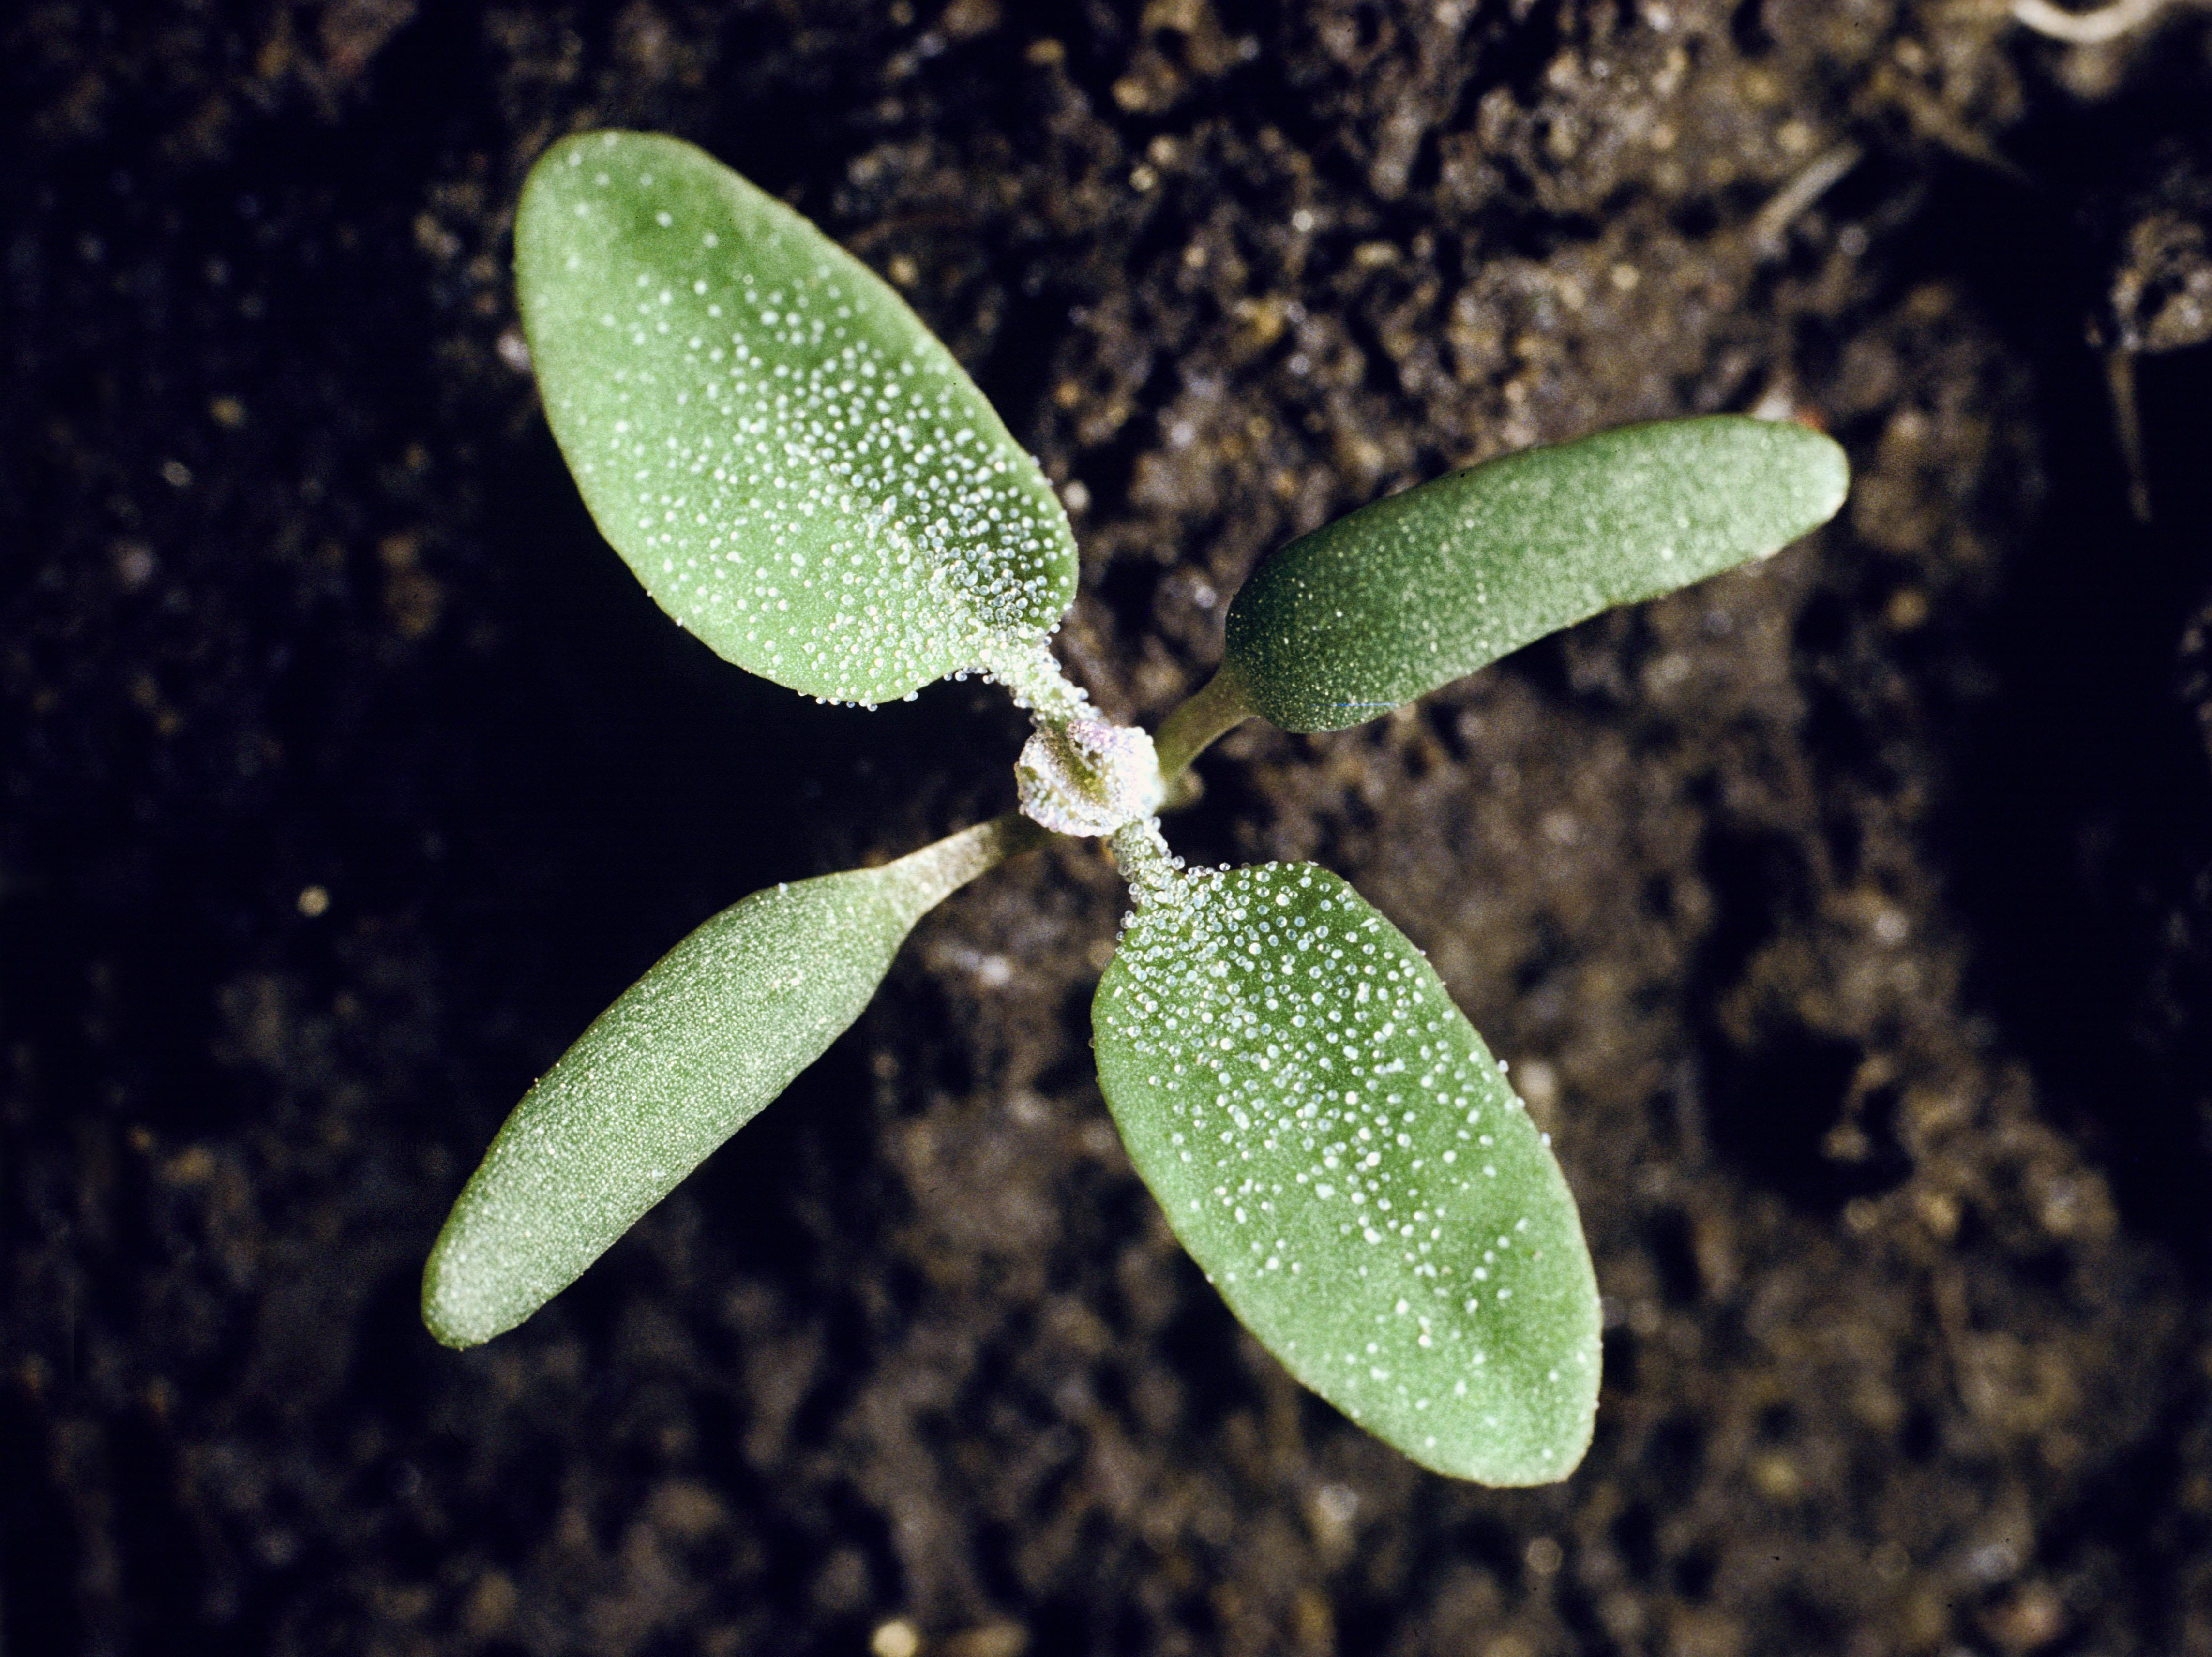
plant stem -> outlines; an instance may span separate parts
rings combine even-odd
[[[1097,719],[1101,717],[1084,691],[1066,677],[1047,641],[1039,639],[995,646],[986,652],[977,665],[986,676],[1007,689],[1018,705],[1032,714],[1033,720],[1061,723],[1076,719]]]
[[[1207,684],[1174,709],[1159,727],[1155,742],[1161,776],[1170,785],[1212,743],[1255,712],[1225,665]]]
[[[1116,867],[1129,887],[1133,899],[1140,906],[1172,896],[1177,889],[1179,864],[1173,857],[1154,817],[1126,824],[1109,839],[1109,847]]]
[[[2138,523],[2148,525],[2154,519],[2135,373],[2135,352],[2118,346],[2106,353],[2105,363],[2117,442],[2125,465],[2130,511]]]
[[[882,871],[902,903],[916,919],[969,880],[1048,839],[1049,832],[1017,811],[1009,811],[933,843],[885,866]]]
[[[1865,155],[1861,145],[1847,141],[1831,148],[1806,166],[1794,179],[1771,198],[1754,217],[1750,227],[1750,242],[1761,257],[1772,257],[1782,251],[1784,235],[1790,224],[1853,169]]]

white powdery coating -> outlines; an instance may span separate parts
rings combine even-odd
[[[797,215],[689,144],[647,135],[607,132],[567,142],[540,162],[526,191],[516,239],[525,320],[550,423],[599,526],[665,610],[730,660],[780,683],[825,698],[875,703],[1046,637],[1073,597],[1073,538],[1055,495],[957,363],[888,287]]]
[[[1143,730],[1095,719],[1081,719],[1042,725],[1027,741],[1014,767],[1022,814],[1050,830],[1079,837],[1109,835],[1126,824],[1148,816],[1158,808],[1164,790],[1153,739]]]
[[[1542,1483],[1565,1477],[1588,1445],[1600,1371],[1596,1288],[1571,1194],[1542,1139],[1480,1041],[1413,944],[1336,876],[1308,865],[1188,873],[1138,911],[1100,987],[1093,1018],[1103,1086],[1134,1159],[1181,1239],[1238,1314],[1300,1379],[1362,1424],[1430,1467],[1496,1485]]]

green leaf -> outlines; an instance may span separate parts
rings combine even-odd
[[[768,1105],[860,1015],[882,980],[897,948],[921,914],[967,879],[1040,836],[1024,823],[1001,820],[961,833],[881,868],[839,873],[756,892],[697,928],[599,1017],[512,1113],[453,1208],[426,1266],[422,1312],[431,1333],[450,1346],[474,1345],[517,1325],[569,1283],[721,1143]]]
[[[1263,563],[1237,596],[1227,615],[1224,667],[1254,710],[1286,730],[1316,732],[1356,725],[1606,608],[1661,595],[1777,549],[1828,519],[1842,503],[1849,476],[1843,452],[1831,439],[1798,425],[1733,416],[1624,427],[1564,445],[1526,451],[1430,482],[1357,511],[1292,542]]]
[[[1247,1326],[1301,1380],[1361,1424],[1430,1468],[1492,1484],[1526,1484],[1564,1478],[1588,1447],[1599,1378],[1599,1307],[1572,1198],[1550,1152],[1480,1041],[1413,944],[1338,877],[1304,864],[1192,873],[1139,909],[1097,992],[1093,1023],[1103,1088],[1133,1156],[1181,1240]]]
[[[665,137],[611,130],[565,140],[540,158],[524,189],[515,236],[522,314],[550,423],[599,526],[663,608],[730,661],[793,689],[825,698],[875,703],[1042,640],[1073,600],[1077,573],[1073,534],[1050,485],[949,353],[887,285],[798,215],[696,148]]]

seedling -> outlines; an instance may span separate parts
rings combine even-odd
[[[1637,426],[1511,456],[1409,489],[1298,538],[1262,564],[1230,606],[1220,672],[1151,735],[1108,721],[1060,671],[1048,643],[1076,591],[1074,537],[1050,485],[951,357],[892,290],[803,219],[699,150],[665,137],[605,131],[556,144],[526,184],[515,237],[522,314],[550,425],[598,525],[663,608],[731,662],[815,697],[872,706],[957,672],[987,675],[1030,711],[1036,731],[1015,767],[1021,808],[889,863],[757,891],[692,932],[598,1019],[515,1108],[457,1202],[427,1264],[422,1314],[438,1339],[470,1346],[526,1320],[789,1083],[860,1015],[915,920],[958,886],[1053,833],[1105,837],[1134,901],[1092,1014],[1101,1087],[1133,1160],[1183,1244],[1246,1326],[1304,1383],[1420,1464],[1496,1485],[1563,1478],[1589,1444],[1599,1377],[1599,1298],[1573,1200],[1547,1143],[1419,950],[1337,876],[1306,863],[1192,870],[1170,854],[1156,814],[1195,755],[1249,715],[1304,733],[1357,725],[1606,607],[1660,594],[1778,549],[1832,516],[1847,482],[1838,446],[1803,427],[1725,416]]]

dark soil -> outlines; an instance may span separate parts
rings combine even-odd
[[[2111,47],[2069,50],[1960,0],[907,1],[24,0],[0,22],[0,982],[6,1653],[855,1654],[1134,1653],[2158,1657],[2212,1653],[2212,358],[2185,306],[2212,152],[2212,14],[2187,5]],[[1114,1138],[1087,1061],[1087,1001],[1123,900],[1097,850],[1068,844],[996,873],[924,923],[875,1008],[787,1097],[532,1323],[466,1356],[435,1347],[414,1309],[420,1263],[447,1205],[506,1110],[594,1012],[690,926],[752,888],[906,849],[1006,804],[1019,724],[994,691],[954,684],[872,716],[812,705],[726,667],[664,620],[593,532],[536,410],[506,266],[517,185],[555,136],[606,123],[680,132],[782,194],[907,288],[1067,493],[1085,560],[1064,654],[1111,711],[1155,720],[1213,665],[1225,597],[1267,549],[1343,509],[1459,463],[1629,419],[1735,408],[1817,421],[1848,445],[1857,479],[1838,524],[1768,564],[1550,641],[1376,725],[1310,740],[1248,727],[1202,763],[1209,793],[1171,829],[1194,859],[1316,858],[1345,874],[1424,946],[1552,1132],[1589,1229],[1607,1314],[1598,1440],[1565,1485],[1496,1493],[1425,1475],[1290,1382],[1182,1257]],[[2139,353],[2142,523],[2094,334]]]

